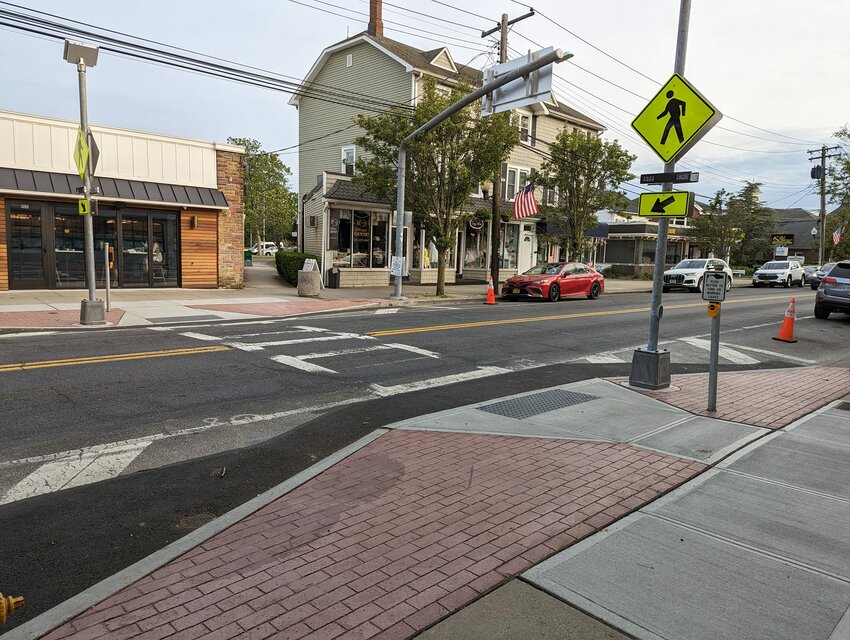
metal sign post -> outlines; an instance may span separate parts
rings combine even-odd
[[[719,359],[720,329],[721,302],[725,300],[728,276],[724,271],[710,272],[704,273],[702,299],[709,301],[707,312],[711,319],[710,357],[709,372],[708,411],[716,411],[717,382]]]
[[[107,313],[111,310],[111,282],[110,284],[111,276],[110,251],[109,242],[103,244],[104,252],[104,262],[105,284],[105,309]]]

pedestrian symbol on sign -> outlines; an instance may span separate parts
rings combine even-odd
[[[666,115],[670,117],[665,126],[661,140],[661,145],[665,145],[670,129],[674,128],[677,136],[680,143],[684,142],[684,137],[681,122],[681,117],[684,117],[686,113],[686,102],[674,98],[674,91],[670,90],[666,92],[666,96],[669,100],[663,112],[656,118],[661,119]]]

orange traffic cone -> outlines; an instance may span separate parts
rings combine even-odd
[[[785,317],[779,331],[778,336],[774,337],[774,340],[793,343],[797,342],[793,335],[794,329],[794,324],[796,317],[795,298],[792,297],[790,304],[785,314]]]
[[[493,305],[497,304],[495,298],[494,285],[493,287],[492,275],[488,277],[488,285],[487,298],[485,304],[489,305]]]

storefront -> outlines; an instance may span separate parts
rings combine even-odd
[[[229,145],[218,145],[114,129],[92,128],[101,153],[94,181],[95,212],[92,218],[94,231],[96,287],[104,287],[108,271],[111,286],[133,288],[238,286],[242,281],[242,148]],[[83,219],[77,208],[79,176],[69,172],[75,123],[0,112],[0,289],[82,289],[86,288]]]

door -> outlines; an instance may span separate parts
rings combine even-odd
[[[43,215],[40,205],[23,203],[9,206],[9,269],[10,289],[48,289],[46,274],[46,250],[43,239]]]

